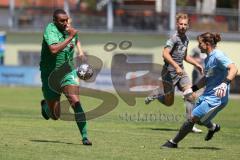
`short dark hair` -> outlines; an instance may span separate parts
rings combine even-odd
[[[53,14],[53,19],[55,20],[57,17],[57,15],[62,14],[68,14],[62,9],[56,9]]]

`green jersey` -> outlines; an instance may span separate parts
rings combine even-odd
[[[45,29],[43,37],[41,54],[40,69],[42,73],[49,74],[54,70],[58,68],[64,64],[65,62],[69,62],[72,64],[71,60],[73,59],[74,51],[78,38],[77,33],[76,35],[71,41],[64,49],[60,51],[56,54],[52,54],[49,48],[49,45],[60,43],[62,42],[69,36],[67,32],[60,32],[54,23],[49,23]]]

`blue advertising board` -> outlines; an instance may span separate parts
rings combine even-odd
[[[0,66],[0,84],[3,85],[18,85],[35,86],[40,86],[41,84],[39,67],[32,67],[14,66]]]

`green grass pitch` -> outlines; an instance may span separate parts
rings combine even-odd
[[[81,159],[86,160],[106,160],[110,159],[119,160],[127,159],[132,160],[146,159],[157,160],[191,160],[202,159],[207,160],[218,159],[235,160],[239,159],[240,153],[240,127],[239,118],[240,112],[239,103],[239,99],[231,99],[228,106],[215,118],[215,122],[221,124],[222,130],[209,142],[204,142],[204,137],[207,131],[204,127],[199,127],[205,131],[201,134],[190,134],[179,145],[179,149],[160,149],[160,145],[170,138],[175,135],[183,120],[184,106],[180,97],[176,97],[175,105],[171,107],[165,107],[156,102],[148,106],[144,105],[142,98],[137,99],[136,106],[131,107],[121,100],[115,110],[99,118],[89,121],[89,135],[93,143],[92,147],[82,145],[80,136],[75,122],[44,120],[40,114],[40,106],[39,102],[42,96],[40,88],[10,87],[0,87],[0,95],[1,99],[0,110],[0,160],[11,160],[15,159],[20,160],[49,160],[64,160],[66,159],[77,160]],[[102,101],[88,97],[81,97],[85,110],[90,110],[98,106]],[[149,115],[153,114],[158,115],[161,114],[166,116],[161,118],[149,118]],[[171,115],[179,117],[172,120]],[[139,119],[135,115],[143,116]],[[148,118],[143,118],[147,114]]]

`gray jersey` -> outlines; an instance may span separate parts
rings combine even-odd
[[[175,33],[170,39],[168,39],[164,48],[169,48],[170,50],[170,54],[173,60],[182,68],[183,68],[183,62],[186,52],[188,46],[189,40],[187,36],[181,37],[177,34],[179,33]],[[163,61],[165,62],[164,66],[167,67],[168,71],[175,71],[175,68],[165,60]]]

